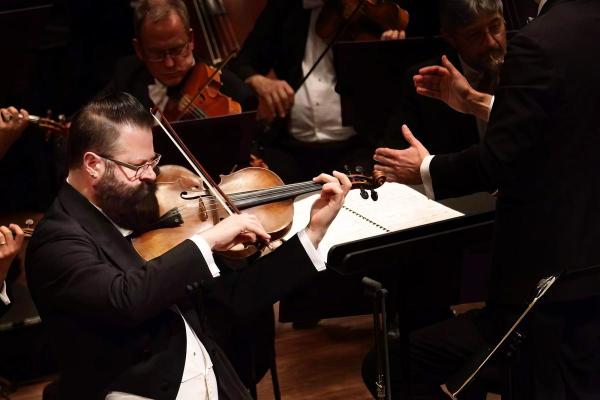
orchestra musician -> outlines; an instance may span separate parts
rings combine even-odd
[[[409,376],[412,390],[425,384],[433,398],[441,398],[438,386],[475,354],[497,342],[532,298],[539,279],[561,272],[558,282],[547,295],[547,299],[528,316],[519,362],[513,365],[513,399],[589,399],[597,397],[600,378],[600,298],[599,273],[593,267],[600,263],[600,253],[594,239],[600,235],[600,179],[592,172],[599,161],[600,134],[594,105],[600,103],[600,78],[592,72],[598,58],[595,39],[599,34],[600,4],[593,0],[541,0],[537,19],[521,30],[510,42],[493,103],[491,96],[472,89],[455,68],[435,66],[422,70],[416,81],[421,92],[443,100],[457,110],[485,117],[490,111],[488,128],[481,144],[456,153],[431,155],[406,126],[401,129],[410,147],[398,154],[400,166],[391,171],[399,183],[423,183],[430,198],[440,199],[481,191],[497,192],[495,238],[490,291],[486,307],[414,332],[409,337],[409,370],[405,376],[400,369],[401,346],[395,341],[390,347],[392,391],[400,396],[407,384],[402,377]],[[364,365],[369,387],[374,378],[374,357],[371,353]]]
[[[123,91],[133,94],[146,108],[155,105],[164,110],[170,98],[177,97],[194,68],[204,62],[194,57],[194,33],[190,26],[190,17],[185,3],[181,0],[142,0],[134,3],[134,25],[135,37],[133,41],[135,55],[118,60],[113,78],[106,88],[102,90],[101,94],[114,93]],[[256,108],[256,99],[251,90],[234,74],[225,68],[221,77],[222,83],[221,92],[241,104],[243,110]]]
[[[382,157],[379,164],[391,166],[394,159],[395,149],[404,149],[408,146],[401,133],[401,126],[405,124],[411,127],[423,145],[434,153],[458,151],[478,143],[486,129],[487,119],[480,119],[474,116],[456,111],[439,100],[418,94],[412,78],[417,75],[420,68],[432,65],[454,65],[465,77],[468,83],[479,91],[492,94],[498,81],[500,69],[506,53],[506,32],[503,16],[503,5],[501,0],[441,0],[439,13],[442,36],[451,47],[445,54],[419,63],[408,69],[399,100],[388,122],[381,148],[375,152]],[[390,165],[385,161],[389,159]]]
[[[221,268],[224,259],[217,254],[237,244],[269,239],[259,220],[248,214],[236,214],[193,236],[161,256],[146,262],[136,252],[127,236],[142,223],[145,214],[135,206],[154,196],[157,164],[160,158],[154,151],[151,129],[154,121],[146,108],[129,94],[121,93],[97,99],[82,108],[71,121],[69,171],[67,181],[31,238],[27,254],[27,276],[32,296],[52,337],[62,369],[58,389],[60,399],[217,399],[251,399],[224,355],[201,328],[200,317],[189,303],[187,287],[199,286],[205,296],[225,304],[238,314],[249,314],[275,301],[318,273],[324,266],[315,249],[339,210],[351,183],[345,175],[334,171],[334,176],[323,174],[314,180],[324,184],[320,197],[313,203],[309,226],[268,255],[254,260],[249,267],[236,271]]]
[[[231,69],[255,91],[259,98],[258,117],[267,123],[272,123],[277,116],[280,122],[271,126],[270,143],[265,143],[261,155],[270,167],[278,173],[286,183],[307,179],[317,171],[341,168],[346,164],[353,165],[370,160],[370,147],[367,139],[356,134],[353,128],[342,125],[340,96],[335,91],[336,78],[333,63],[333,54],[330,50],[303,85],[297,87],[328,44],[316,33],[316,22],[323,5],[323,0],[269,0],[243,45],[238,56],[231,62]],[[382,33],[383,39],[402,39],[405,32],[387,31]],[[272,69],[276,77],[268,75]]]

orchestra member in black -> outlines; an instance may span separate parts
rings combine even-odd
[[[195,66],[205,62],[194,57],[194,33],[190,26],[190,15],[183,0],[143,0],[134,3],[134,27],[135,37],[132,42],[136,55],[123,58],[117,62],[113,78],[109,84],[102,90],[101,94],[124,91],[132,94],[147,107],[156,105],[163,111],[170,98],[178,98],[185,83]],[[243,110],[251,110],[256,108],[256,100],[252,91],[233,73],[226,68],[222,72],[221,80],[223,84],[220,91],[241,104]]]
[[[410,389],[425,385],[433,396],[440,396],[438,386],[473,356],[499,340],[533,296],[539,279],[562,272],[557,284],[528,318],[520,360],[513,367],[513,399],[590,399],[598,397],[600,376],[600,277],[597,271],[586,269],[600,264],[600,251],[594,239],[600,235],[600,178],[592,172],[599,162],[600,135],[595,108],[600,101],[600,79],[592,70],[598,62],[595,39],[600,33],[600,3],[592,0],[541,0],[539,16],[519,32],[510,42],[489,118],[488,128],[482,143],[457,153],[431,155],[405,125],[402,132],[410,147],[399,154],[397,166],[392,170],[384,157],[375,156],[383,171],[403,183],[424,184],[430,198],[441,199],[479,191],[498,192],[492,273],[486,307],[414,332],[409,337]],[[423,70],[416,80],[420,92],[443,99],[458,110],[482,116],[489,112],[492,97],[470,87],[455,69],[449,67]],[[407,383],[400,368],[400,346],[395,341],[390,348],[393,393],[400,397]],[[374,393],[374,359],[372,353],[366,360],[363,370],[366,382]]]
[[[421,95],[416,92],[413,76],[417,75],[420,68],[436,64],[441,66],[443,56],[463,74],[471,86],[482,92],[493,94],[506,52],[506,30],[503,17],[503,5],[501,0],[446,0],[440,2],[440,11],[441,35],[449,45],[448,51],[434,59],[421,62],[408,69],[397,105],[390,117],[381,146],[377,151],[394,155],[393,149],[404,149],[408,146],[401,132],[401,126],[405,124],[411,127],[423,145],[434,154],[458,151],[478,143],[486,129],[487,120],[481,120],[474,116],[456,111],[439,100]]]
[[[243,316],[273,302],[316,275],[325,266],[315,249],[341,207],[351,183],[345,175],[334,172],[335,177],[323,174],[314,180],[324,184],[321,195],[313,204],[309,226],[268,255],[255,259],[246,268],[236,271],[221,268],[224,259],[217,254],[239,243],[270,240],[257,217],[247,214],[233,215],[186,240],[161,256],[147,262],[139,256],[128,237],[131,232],[147,224],[148,209],[138,205],[154,203],[156,168],[161,157],[154,153],[151,128],[155,122],[142,104],[129,94],[117,94],[95,100],[84,107],[73,118],[69,140],[69,175],[57,198],[35,230],[28,247],[26,264],[29,287],[45,325],[51,334],[61,369],[58,391],[60,399],[121,399],[141,398],[168,399],[217,399],[249,399],[249,395],[224,355],[201,327],[200,318],[194,307],[190,307],[189,288],[198,286],[205,297],[214,299]]]

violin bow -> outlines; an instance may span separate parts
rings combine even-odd
[[[341,36],[347,30],[351,23],[353,19],[367,1],[368,0],[360,0],[357,5],[341,27],[339,27],[332,39],[330,41],[306,74],[301,80],[298,85],[295,91],[297,92],[304,84],[308,78],[314,71],[328,52],[338,40]]]
[[[160,127],[161,127],[167,136],[173,143],[203,182],[213,194],[229,215],[237,214],[241,213],[235,205],[214,181],[199,161],[195,157],[189,149],[183,142],[158,107],[154,107],[154,113],[151,109],[151,114]],[[165,122],[165,126],[155,114],[155,111]]]

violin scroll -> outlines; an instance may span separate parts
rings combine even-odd
[[[366,190],[370,190],[370,198],[374,201],[378,201],[378,194],[375,190],[384,184],[386,180],[385,174],[379,171],[374,171],[369,175],[364,174],[364,170],[362,166],[357,166],[354,170],[352,173],[348,167],[346,167],[346,172],[352,184],[352,189],[359,189],[363,199],[368,199],[369,195]]]
[[[38,126],[42,129],[49,133],[56,133],[62,135],[68,135],[69,125],[64,114],[60,114],[57,120],[51,119],[51,111],[48,112],[49,117],[42,117],[34,115],[29,115],[28,119],[30,123]]]

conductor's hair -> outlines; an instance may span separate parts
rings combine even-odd
[[[125,125],[135,126],[144,129],[151,129],[155,122],[149,111],[134,97],[128,93],[120,92],[97,98],[83,107],[77,112],[72,120],[69,132],[68,151],[68,160],[69,169],[79,168],[82,164],[84,154],[90,151],[102,156],[111,156],[120,134],[120,128]]]
[[[471,24],[479,17],[493,15],[497,13],[503,16],[503,5],[502,0],[441,0],[439,11],[441,29],[451,33],[457,28],[466,26]]]

